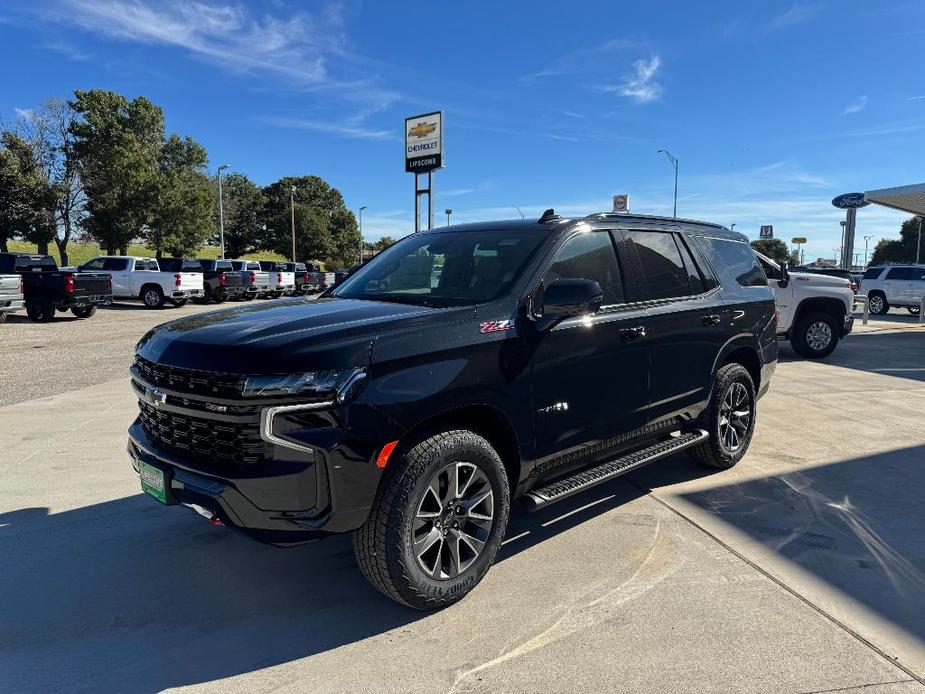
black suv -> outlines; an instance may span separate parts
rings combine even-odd
[[[538,221],[508,221],[447,227],[408,236],[374,258],[325,297],[226,309],[177,320],[155,328],[140,340],[131,374],[141,413],[130,429],[129,451],[144,490],[165,504],[185,503],[212,520],[280,546],[353,530],[356,557],[367,579],[387,596],[418,609],[450,605],[471,590],[488,571],[504,535],[512,499],[539,508],[682,449],[707,466],[730,468],[745,455],[755,426],[756,399],[766,392],[777,360],[774,295],[745,237],[717,225],[656,217],[600,214],[578,219],[561,219],[550,210]]]

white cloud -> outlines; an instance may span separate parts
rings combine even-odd
[[[21,119],[26,120],[30,119],[34,113],[34,109],[14,107],[13,111],[17,119]]]
[[[821,5],[813,3],[801,3],[795,1],[787,10],[771,18],[766,25],[769,30],[781,29],[804,23],[811,20],[818,14],[821,9]]]
[[[660,55],[654,54],[648,59],[639,59],[633,63],[634,73],[625,78],[624,82],[620,85],[604,87],[604,91],[614,92],[618,94],[629,98],[639,103],[647,103],[657,99],[661,96],[663,90],[661,85],[653,80],[661,65]]]
[[[868,102],[868,98],[865,94],[856,99],[843,110],[843,115],[847,115],[856,113],[866,108]]]
[[[327,120],[317,120],[282,117],[266,117],[261,120],[270,125],[280,127],[314,131],[331,134],[336,136],[353,139],[382,140],[397,139],[398,131],[386,130],[378,130],[364,127],[351,119],[341,124],[334,118]]]

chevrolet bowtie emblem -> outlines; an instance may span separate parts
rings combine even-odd
[[[147,397],[152,404],[157,407],[166,402],[167,394],[154,387],[147,387],[145,392]]]
[[[422,122],[408,130],[409,136],[420,138],[424,137],[435,131],[437,127],[437,123],[432,123]]]

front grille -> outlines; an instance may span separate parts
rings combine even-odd
[[[182,393],[198,394],[230,398],[241,398],[243,393],[245,377],[240,375],[187,369],[159,364],[140,357],[136,357],[135,364],[140,376],[149,383]]]
[[[272,446],[261,440],[258,423],[232,423],[194,417],[184,414],[160,410],[139,400],[141,422],[146,433],[153,443],[167,451],[192,461],[208,465],[251,465],[263,462],[272,456]]]

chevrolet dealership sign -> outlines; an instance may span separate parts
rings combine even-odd
[[[442,111],[405,118],[405,164],[407,172],[424,173],[443,167],[443,134]]]

